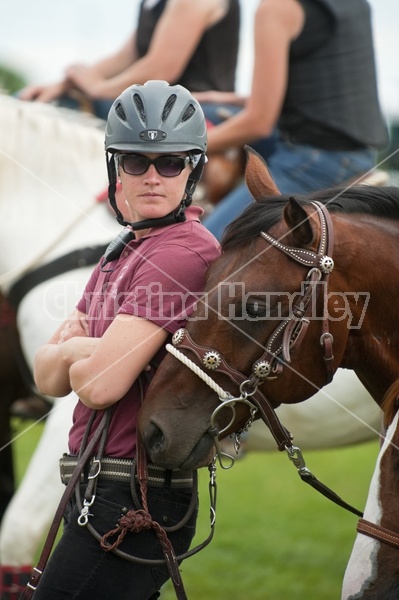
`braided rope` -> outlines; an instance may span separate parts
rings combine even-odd
[[[204,371],[182,353],[173,346],[171,344],[167,344],[165,349],[169,352],[192,371],[214,391],[218,394],[219,398],[223,400],[231,399],[231,395],[222,388]]]

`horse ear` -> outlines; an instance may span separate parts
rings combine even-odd
[[[255,150],[248,146],[245,146],[246,159],[245,176],[247,187],[256,201],[263,199],[266,197],[271,196],[281,195],[279,190],[274,181],[264,160]]]
[[[308,215],[302,206],[296,201],[294,197],[289,197],[289,203],[285,206],[284,213],[284,218],[290,230],[289,233],[294,245],[300,247],[307,247],[311,245],[315,236]]]

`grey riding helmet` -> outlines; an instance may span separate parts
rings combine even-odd
[[[185,87],[178,85],[170,85],[165,81],[151,80],[142,85],[135,84],[126,89],[114,102],[108,114],[105,135],[105,145],[109,182],[109,196],[110,202],[117,215],[117,220],[122,224],[126,224],[116,205],[115,194],[117,174],[114,154],[120,153],[163,153],[188,152],[193,168],[188,180],[185,192],[185,197],[179,207],[184,214],[184,208],[191,203],[196,184],[200,180],[206,159],[205,154],[207,146],[207,134],[205,117],[201,107]]]

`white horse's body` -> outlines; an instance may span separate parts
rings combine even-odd
[[[293,405],[282,404],[276,411],[281,421],[294,437],[294,443],[304,449],[316,449],[336,447],[363,442],[378,437],[381,426],[381,410],[359,381],[352,370],[339,369],[332,382],[306,401]],[[276,448],[276,442],[262,421],[258,420],[253,423],[248,438],[246,450],[271,450]]]
[[[119,233],[120,227],[106,205],[97,202],[96,197],[105,187],[107,180],[104,153],[104,131],[96,126],[99,122],[48,106],[21,102],[10,97],[0,97],[0,284],[4,294],[23,273],[76,249],[109,242]],[[76,399],[74,393],[63,399],[55,400],[53,410],[46,420],[44,431],[23,479],[4,516],[0,532],[0,564],[14,566],[31,565],[40,543],[50,523],[63,490],[59,475],[58,459],[67,449],[67,436]],[[73,309],[92,270],[92,266],[69,271],[37,286],[26,295],[19,306],[17,317],[22,347],[28,364],[32,367],[33,357],[38,347],[46,342],[54,331]]]
[[[52,107],[23,102],[7,97],[0,97],[0,287],[6,293],[21,273],[74,249],[110,241],[121,229],[104,205],[96,203],[95,197],[107,183],[103,146],[104,131],[66,118],[66,114]],[[5,513],[0,533],[0,562],[4,565],[22,566],[32,564],[38,546],[52,518],[62,491],[58,470],[58,459],[67,449],[67,434],[76,397],[72,394],[65,399],[56,400],[53,411],[46,421],[44,432],[21,484]],[[281,420],[293,433],[296,442],[304,447],[321,448],[368,440],[379,433],[379,412],[353,373],[343,371],[338,373],[333,383],[316,397],[299,406],[279,408]],[[22,345],[28,362],[31,366],[36,349],[47,340],[59,324],[71,311],[88,277],[91,267],[65,273],[36,287],[23,300],[18,311],[18,322]],[[249,438],[249,449],[266,450],[275,448],[264,427],[256,424]]]
[[[63,492],[64,487],[60,480],[58,460],[67,449],[67,436],[72,423],[72,414],[76,401],[76,395],[72,393],[63,398],[53,400],[53,409],[47,417],[43,433],[28,466],[23,479],[6,510],[0,531],[0,564],[12,566],[20,566],[31,565]],[[33,357],[37,348],[46,342],[66,315],[71,313],[93,267],[85,267],[57,277],[39,285],[26,295],[18,310],[18,323],[24,352],[31,369]]]

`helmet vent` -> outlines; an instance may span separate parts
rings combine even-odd
[[[121,120],[125,121],[127,120],[125,112],[123,107],[121,103],[118,103],[115,108],[115,111],[118,116]]]
[[[141,120],[142,120],[144,124],[146,121],[146,116],[144,106],[142,99],[139,94],[134,94],[133,99],[135,104]]]
[[[189,104],[189,105],[186,109],[182,117],[182,121],[184,122],[188,120],[195,114],[196,110],[196,109],[193,104]]]
[[[169,115],[175,103],[177,97],[176,94],[172,94],[168,99],[165,104],[162,114],[162,122],[165,122]]]

